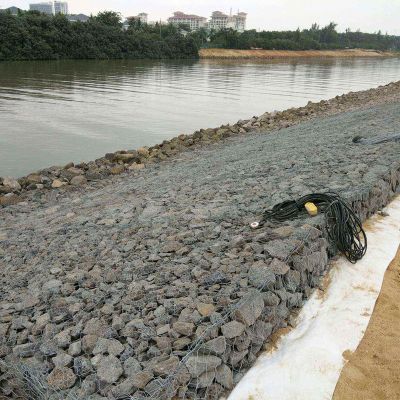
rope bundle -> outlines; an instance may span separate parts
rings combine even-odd
[[[324,213],[326,217],[328,238],[346,257],[351,263],[355,263],[365,255],[367,248],[367,238],[360,219],[346,201],[337,194],[329,193],[320,193],[310,194],[302,197],[297,200],[291,200],[280,203],[276,205],[271,209],[264,212],[261,223],[269,220],[281,222],[299,217],[306,214],[305,204],[310,202],[315,204],[320,211]]]

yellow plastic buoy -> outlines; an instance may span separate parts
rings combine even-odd
[[[313,203],[311,202],[307,202],[305,205],[305,207],[307,211],[310,216],[316,216],[318,214],[318,210],[317,206]]]

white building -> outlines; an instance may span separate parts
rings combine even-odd
[[[33,10],[50,15],[62,14],[67,15],[68,15],[68,4],[67,2],[59,1],[55,1],[53,2],[46,2],[36,3],[30,4],[30,10]]]
[[[179,12],[174,12],[174,15],[168,19],[168,22],[172,24],[177,25],[184,24],[189,26],[190,30],[197,30],[201,28],[205,28],[207,25],[207,19],[203,17],[195,15],[186,14],[182,12],[178,11]]]
[[[28,8],[32,11],[38,11],[42,13],[50,15],[54,15],[55,14],[54,9],[54,3],[52,2],[43,2],[39,3],[30,4]]]
[[[68,3],[66,2],[58,1],[54,1],[54,10],[55,14],[61,14],[68,15]]]
[[[220,11],[213,11],[212,15],[208,24],[209,29],[219,30],[224,29],[228,29],[230,28],[242,33],[246,28],[246,24],[247,14],[243,12],[239,12],[235,15],[227,15]]]
[[[217,30],[226,29],[228,24],[229,16],[225,14],[220,11],[214,11],[209,21],[208,25],[209,29]]]

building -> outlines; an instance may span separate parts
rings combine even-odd
[[[216,30],[226,29],[228,25],[229,17],[228,15],[223,13],[220,11],[214,11],[208,23],[208,25],[209,29]]]
[[[225,14],[220,11],[213,11],[212,15],[208,24],[209,29],[217,30],[226,29],[233,29],[239,32],[243,32],[246,28],[246,24],[247,14],[243,12],[239,12],[235,15],[230,14],[230,15]]]
[[[28,8],[32,11],[37,11],[46,14],[50,15],[54,15],[54,3],[52,2],[43,2],[39,3],[30,4]]]
[[[198,29],[207,27],[207,19],[203,17],[195,15],[188,14],[182,13],[184,12],[176,11],[178,12],[174,12],[174,15],[168,19],[168,22],[174,25],[179,25],[183,24],[189,26],[190,30],[198,30]]]
[[[52,15],[61,14],[68,15],[68,4],[67,2],[59,1],[56,1],[52,2],[45,2],[30,4],[30,10],[38,11],[45,14]]]
[[[86,22],[88,21],[90,17],[84,14],[71,14],[67,16],[67,17],[70,22]]]
[[[57,14],[61,14],[68,15],[68,3],[66,2],[58,1],[54,1],[54,13]]]
[[[18,15],[22,10],[17,7],[13,6],[12,6],[5,9],[0,9],[0,12],[5,13],[7,13],[13,15]]]
[[[244,32],[246,29],[246,27],[247,13],[241,12],[237,12],[239,13],[233,16],[232,16],[234,23],[234,29],[238,31],[239,32]]]

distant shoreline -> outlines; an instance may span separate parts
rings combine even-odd
[[[199,49],[199,55],[201,59],[264,59],[287,58],[301,58],[305,57],[326,58],[332,58],[336,57],[340,58],[349,57],[395,57],[400,55],[400,53],[374,50],[356,49],[334,50],[302,50],[298,51],[292,50],[248,50],[228,49],[208,48],[208,49]]]

